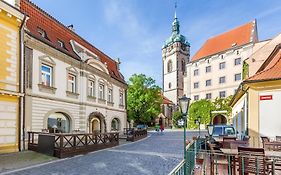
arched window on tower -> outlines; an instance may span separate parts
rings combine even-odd
[[[167,69],[168,73],[172,72],[172,62],[173,61],[169,60],[167,65]]]
[[[182,72],[185,72],[185,62],[186,61],[182,60]]]

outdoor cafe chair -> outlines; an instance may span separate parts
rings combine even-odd
[[[271,142],[269,141],[271,140],[267,137],[263,136],[261,136],[263,147],[264,149],[265,147],[265,143]]]
[[[238,147],[238,151],[239,173],[241,175],[255,174],[266,175],[270,173],[269,168],[269,162],[267,162],[265,156],[265,152],[263,148],[258,148],[242,147]]]
[[[276,140],[277,142],[281,142],[281,136],[276,136]]]

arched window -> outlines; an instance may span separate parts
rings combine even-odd
[[[70,132],[70,121],[69,119],[65,114],[61,113],[55,113],[51,114],[48,118],[48,129],[50,133],[66,133]]]
[[[173,61],[169,60],[167,65],[167,69],[168,73],[172,72],[172,68],[173,70],[172,66],[172,62]]]
[[[111,130],[116,131],[118,131],[120,128],[119,124],[120,126],[120,124],[118,119],[116,118],[114,118],[111,123]]]
[[[182,60],[182,72],[185,72],[185,62],[186,61]]]

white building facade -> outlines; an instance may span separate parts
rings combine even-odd
[[[25,85],[26,89],[25,104],[25,131],[39,131],[46,130],[49,132],[62,132],[64,133],[76,131],[89,132],[102,132],[119,131],[126,127],[127,122],[126,103],[125,98],[127,86],[122,75],[119,70],[119,61],[115,61],[93,46],[75,33],[70,29],[64,26],[55,19],[28,1],[21,1],[21,10],[28,14],[29,18],[26,28],[26,33],[24,38],[25,48],[24,56],[25,62]]]
[[[184,93],[193,100],[206,99],[214,100],[216,98],[224,98],[234,94],[242,80],[243,63],[252,53],[254,44],[257,40],[256,22],[254,21],[222,34],[209,39],[194,56],[190,62],[186,65],[186,75],[184,79]],[[245,32],[245,34],[241,36],[241,32]]]

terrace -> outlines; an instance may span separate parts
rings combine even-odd
[[[263,137],[254,139],[237,140],[234,138],[225,137],[221,140],[216,140],[212,138],[208,137],[204,138],[196,138],[187,145],[186,149],[187,153],[187,157],[186,161],[183,160],[169,175],[184,175],[185,170],[187,175],[195,174],[194,175],[245,175],[256,174],[269,175],[277,175],[281,174],[281,143],[280,138],[278,135],[275,139]],[[256,141],[258,140],[263,144],[257,144]],[[256,146],[258,145],[263,145],[260,147]]]

